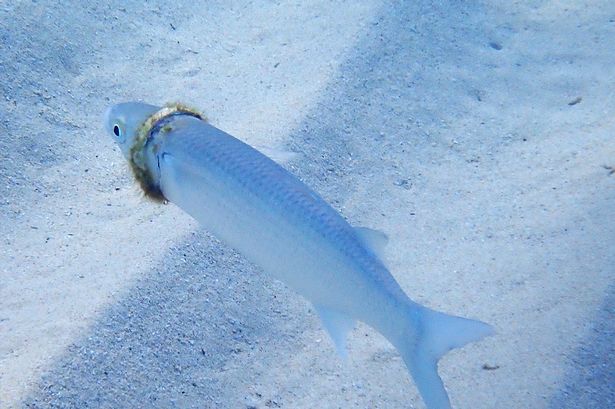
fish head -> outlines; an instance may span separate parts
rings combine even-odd
[[[126,159],[130,160],[130,151],[135,142],[139,130],[142,124],[151,116],[161,109],[160,107],[139,102],[126,102],[113,105],[107,109],[104,116],[104,123],[105,129],[112,137],[119,147]]]

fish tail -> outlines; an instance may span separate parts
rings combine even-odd
[[[442,381],[437,371],[438,360],[450,350],[461,347],[471,342],[477,341],[487,336],[494,334],[493,328],[488,324],[478,321],[445,314],[422,307],[413,306],[411,314],[413,324],[410,331],[411,335],[396,343],[404,361],[414,381],[425,404],[428,409],[446,409],[451,407],[450,402]]]

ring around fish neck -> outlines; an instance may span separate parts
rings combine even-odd
[[[206,122],[206,117],[197,110],[181,103],[169,103],[149,117],[139,126],[134,142],[130,148],[129,153],[129,164],[133,174],[143,191],[146,197],[158,202],[164,202],[167,200],[164,196],[157,181],[156,181],[147,165],[145,158],[145,150],[148,143],[158,132],[167,132],[166,126],[160,126],[165,120],[173,116],[180,115],[186,115],[195,117]]]

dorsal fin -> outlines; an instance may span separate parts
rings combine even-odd
[[[385,258],[384,257],[384,250],[389,241],[388,237],[384,232],[377,230],[365,227],[355,227],[355,231],[362,242],[365,246],[372,250],[373,253],[381,259]]]

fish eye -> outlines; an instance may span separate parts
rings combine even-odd
[[[116,137],[120,137],[121,135],[121,130],[120,128],[116,123],[113,127],[113,132]]]

